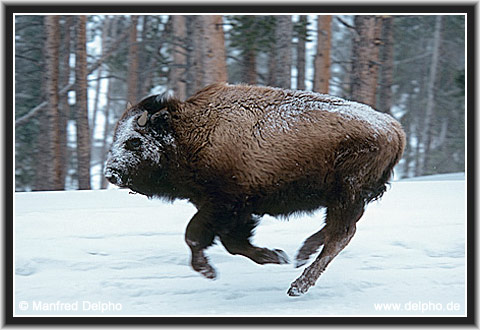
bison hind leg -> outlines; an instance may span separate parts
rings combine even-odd
[[[290,296],[298,296],[307,292],[310,287],[314,285],[320,276],[325,270],[328,265],[348,244],[354,235],[356,230],[356,223],[364,213],[364,202],[358,202],[358,203],[342,206],[327,207],[326,226],[319,232],[324,232],[324,246],[321,252],[314,262],[308,267],[304,271],[291,285],[287,293]]]
[[[278,248],[273,250],[265,248],[262,248],[252,245],[250,241],[253,231],[258,222],[252,215],[248,214],[239,219],[235,227],[230,228],[228,232],[219,234],[220,240],[228,252],[234,255],[242,255],[259,264],[285,264],[289,263],[289,259],[286,253]]]
[[[295,266],[297,268],[305,265],[308,261],[311,255],[317,253],[321,246],[324,245],[325,237],[325,227],[319,231],[309,237],[305,240],[296,257],[296,261]]]
[[[259,264],[289,264],[289,259],[286,253],[280,249],[276,249],[272,250],[270,249],[257,247],[253,245],[247,241],[238,241],[229,237],[224,236],[220,238],[223,245],[224,245],[228,252],[234,255],[242,255],[246,257]]]

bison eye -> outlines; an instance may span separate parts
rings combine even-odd
[[[133,138],[129,140],[127,140],[125,144],[127,149],[132,151],[137,150],[140,148],[141,144],[141,140],[138,138]]]

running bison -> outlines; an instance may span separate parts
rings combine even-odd
[[[296,257],[296,267],[302,266],[323,246],[315,260],[291,285],[287,293],[291,296],[303,294],[314,284],[330,262],[345,248],[355,233],[357,221],[361,218],[366,204],[378,198],[385,192],[387,183],[404,150],[405,136],[400,124],[389,115],[377,112],[366,105],[323,94],[266,87],[218,83],[208,86],[183,102],[166,94],[147,97],[135,106],[128,107],[116,126],[114,138],[104,175],[113,184],[147,196],[174,199],[187,199],[196,206],[197,212],[186,227],[185,240],[191,250],[191,264],[194,270],[211,280],[217,275],[204,253],[217,236],[228,252],[245,256],[260,264],[283,264],[289,261],[283,250],[256,247],[249,242],[253,230],[262,215],[285,216],[300,212],[310,212],[322,207],[326,207],[326,226],[305,240]]]

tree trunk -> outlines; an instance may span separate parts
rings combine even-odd
[[[205,44],[203,38],[206,32],[205,27],[204,20],[204,16],[195,16],[193,21],[194,37],[193,49],[194,53],[193,63],[194,81],[194,92],[195,92],[204,86],[204,79],[205,69],[203,64],[203,60]]]
[[[196,29],[197,25],[197,16],[189,15],[186,18],[186,40],[187,54],[186,63],[187,67],[186,76],[186,97],[192,96],[195,92],[197,87],[196,82],[196,74],[198,70],[197,55],[198,51],[196,51],[196,41],[199,39],[196,39],[197,33]]]
[[[203,47],[202,61],[203,73],[202,86],[218,82],[227,82],[227,76],[226,57],[225,48],[225,43],[223,27],[223,20],[221,15],[206,15],[201,17],[203,25],[203,39],[202,41]]]
[[[59,47],[60,39],[59,16],[55,15],[47,15],[45,18],[45,24],[47,33],[47,37],[45,51],[46,75],[46,86],[48,105],[47,119],[48,125],[45,130],[45,133],[48,137],[48,145],[47,168],[46,166],[47,174],[48,190],[62,190],[64,187],[62,180],[62,170],[60,140],[59,117],[59,103],[58,90],[59,68]]]
[[[93,149],[95,142],[95,138],[96,120],[99,109],[100,92],[102,81],[103,67],[99,66],[97,73],[97,79],[96,84],[94,105],[91,128],[90,137],[90,141],[92,145],[91,147],[93,151]],[[107,15],[103,22],[101,42],[101,58],[107,49],[107,44],[108,34],[110,26],[110,19]]]
[[[276,67],[276,50],[273,46],[270,50],[268,58],[268,71],[267,84],[270,86],[275,86],[276,82],[276,71],[275,73]]]
[[[424,122],[421,138],[421,145],[419,159],[419,166],[421,175],[429,174],[428,167],[429,169],[429,154],[431,149],[432,135],[433,134],[432,130],[434,118],[435,98],[435,85],[439,63],[439,56],[442,39],[441,33],[443,16],[441,15],[436,16],[433,44],[432,58],[430,66],[429,78],[427,88],[427,102],[425,111]]]
[[[127,102],[134,104],[138,101],[137,91],[138,73],[138,52],[137,31],[138,15],[132,15],[131,19],[129,39],[128,65],[127,82],[128,87],[127,94]]]
[[[307,31],[306,27],[307,25],[307,15],[301,15],[299,19],[300,30],[298,35],[297,48],[297,90],[305,90],[305,62]]]
[[[244,54],[243,55],[243,70],[244,74],[243,75],[245,78],[244,82],[248,84],[255,85],[257,84],[256,58],[256,53],[254,49],[250,47],[249,49],[245,50]]]
[[[317,47],[314,62],[314,70],[313,91],[328,94],[329,92],[330,66],[331,62],[330,58],[331,40],[331,25],[332,15],[319,15],[317,18]]]
[[[108,82],[107,93],[107,101],[104,114],[105,119],[104,126],[104,132],[102,144],[101,175],[101,189],[106,189],[108,184],[108,183],[104,175],[103,176],[105,166],[106,158],[108,151],[109,147],[109,143],[108,138],[110,134],[110,113],[112,94],[112,85],[109,78]]]
[[[108,58],[117,51],[121,43],[125,40],[128,35],[126,32],[117,38],[114,44],[112,44],[108,51],[97,61],[89,67],[87,73],[89,74],[93,72]],[[33,118],[39,113],[43,111],[47,105],[47,101],[45,101],[30,109],[26,114],[15,120],[15,126],[17,127],[23,125]],[[72,83],[62,87],[59,91],[59,96],[65,96],[70,91],[74,90],[76,84]]]
[[[75,85],[76,105],[75,110],[77,145],[77,165],[78,185],[80,190],[90,189],[90,151],[89,132],[88,113],[87,90],[87,65],[86,42],[86,16],[76,16],[77,21],[76,26],[76,52],[75,75]]]
[[[186,18],[182,15],[172,15],[172,30],[173,34],[171,50],[173,58],[173,65],[170,66],[169,78],[169,82],[170,87],[178,98],[182,100],[186,99],[186,76],[185,78],[187,61],[187,53],[185,44],[186,34]]]
[[[187,96],[190,96],[203,87],[209,84],[217,82],[226,82],[228,78],[227,73],[225,43],[223,28],[223,20],[221,15],[204,15],[200,16],[187,16],[185,24],[187,33],[186,38],[187,57],[185,61],[187,69],[185,76],[186,80],[186,84],[185,88]]]
[[[95,134],[96,122],[99,104],[100,98],[100,91],[102,72],[103,71],[102,67],[99,67],[97,73],[97,77],[95,91],[94,107],[92,117],[91,125],[90,140],[92,144],[92,148],[93,147],[94,139],[95,139],[94,134]],[[103,43],[103,38],[102,40],[102,45]],[[103,47],[102,50],[104,49]]]
[[[45,44],[44,52],[44,59],[46,63],[43,67],[42,83],[40,88],[42,89],[42,95],[46,96],[46,111],[39,113],[37,117],[38,121],[38,127],[42,128],[42,132],[36,133],[36,145],[34,149],[34,182],[33,191],[40,191],[51,190],[50,174],[51,170],[50,142],[49,125],[50,127],[49,115],[51,108],[48,107],[49,102],[48,97],[49,82],[47,63],[50,63],[46,59],[48,58],[47,44]],[[44,19],[44,34],[46,38],[48,38],[47,15]]]
[[[276,57],[275,64],[275,86],[282,88],[291,88],[291,76],[292,54],[292,28],[293,30],[292,17],[289,15],[280,15],[276,17],[275,38],[276,42],[275,47],[276,51],[275,53]]]
[[[100,183],[101,189],[106,189],[108,185],[108,182],[103,174],[107,157],[108,151],[110,147],[109,138],[111,135],[111,130],[110,121],[112,104],[113,92],[113,87],[112,78],[107,79],[107,101],[104,110],[104,117],[105,117],[103,133],[101,159],[101,178]],[[116,17],[108,21],[108,28],[106,37],[105,42],[108,49],[112,43],[115,42],[117,35],[116,29],[118,22],[118,15]]]
[[[376,103],[376,92],[377,88],[379,55],[381,31],[381,17],[364,15],[357,15],[354,20],[355,24],[356,35],[353,46],[352,89],[352,98],[357,101],[375,107]]]
[[[35,152],[34,157],[34,161],[35,165],[34,168],[35,172],[34,183],[33,191],[42,191],[51,190],[51,186],[49,183],[49,176],[48,178],[49,168],[48,170],[50,160],[49,157],[49,137],[47,134],[37,133]],[[47,115],[47,112],[43,112],[38,115],[38,123],[39,127],[48,127],[49,123]]]
[[[381,55],[381,72],[378,96],[378,104],[377,109],[382,112],[389,113],[392,105],[392,96],[393,74],[394,49],[393,46],[393,24],[394,16],[383,16],[382,31],[382,37],[381,37],[383,45]]]
[[[142,23],[141,42],[139,46],[140,51],[139,52],[138,61],[140,64],[138,70],[138,75],[137,90],[136,94],[140,99],[147,95],[150,88],[147,85],[148,81],[148,77],[151,71],[149,64],[152,56],[149,55],[147,48],[147,34],[150,30],[149,25],[150,15],[142,15]]]
[[[60,110],[59,123],[59,129],[60,133],[59,138],[59,142],[61,150],[60,153],[60,163],[62,164],[61,173],[61,181],[65,183],[67,172],[68,174],[69,156],[68,140],[67,131],[67,125],[70,118],[70,106],[68,100],[68,93],[59,97],[59,106]],[[61,57],[62,61],[61,65],[62,73],[59,78],[60,82],[60,86],[65,86],[69,84],[70,78],[70,71],[71,35],[74,22],[74,16],[64,16],[64,38],[62,41],[63,48]]]

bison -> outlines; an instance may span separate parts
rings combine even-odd
[[[296,267],[302,266],[323,246],[316,259],[291,285],[288,291],[289,296],[303,295],[314,284],[330,262],[345,248],[355,233],[356,223],[363,214],[366,204],[378,198],[384,193],[393,169],[403,155],[405,135],[400,124],[389,115],[375,111],[369,106],[324,94],[267,87],[218,83],[206,87],[183,102],[168,94],[149,96],[137,104],[127,108],[117,124],[104,175],[111,183],[150,197],[188,200],[198,209],[186,228],[185,240],[191,251],[191,264],[193,269],[209,279],[216,278],[216,273],[205,254],[205,250],[218,238],[229,253],[246,256],[258,264],[288,264],[287,255],[281,250],[256,247],[249,241],[261,215],[284,216],[326,208],[326,226],[305,240],[296,257]]]

